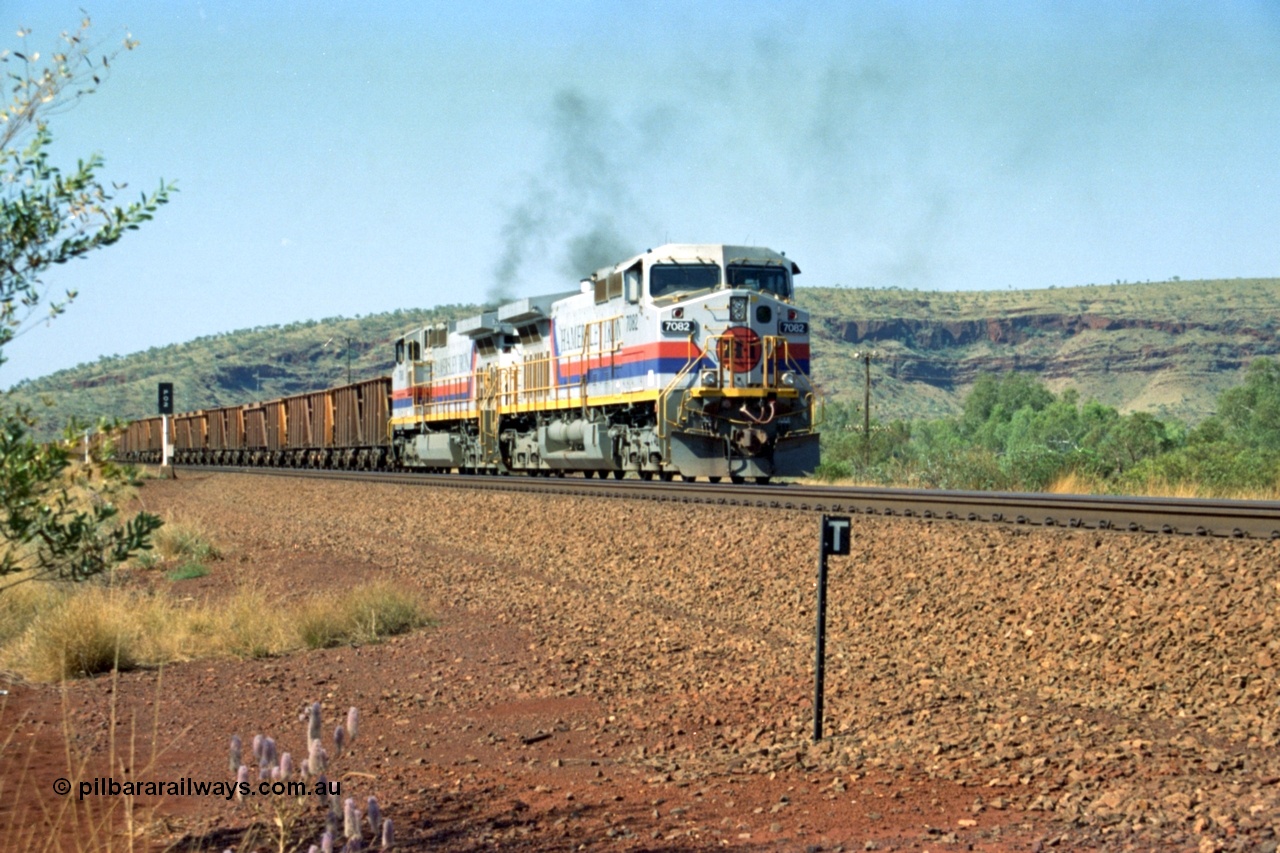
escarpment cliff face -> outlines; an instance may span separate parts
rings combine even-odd
[[[984,341],[996,344],[1020,345],[1038,335],[1057,334],[1065,337],[1090,332],[1111,332],[1131,330],[1151,330],[1169,335],[1177,335],[1196,330],[1260,341],[1275,341],[1275,330],[1251,328],[1241,323],[1221,324],[1109,317],[1090,314],[1038,314],[1012,317],[992,317],[975,320],[936,321],[918,318],[899,318],[891,320],[843,320],[833,317],[827,324],[829,331],[845,343],[858,344],[891,340],[928,350],[967,346]]]
[[[1142,410],[1195,423],[1212,414],[1218,393],[1239,381],[1243,370],[1255,358],[1280,356],[1280,281],[1193,282],[1013,293],[964,294],[827,291],[814,301],[815,375],[829,398],[862,397],[864,353],[872,351],[873,415],[883,419],[935,416],[957,411],[968,388],[982,373],[1028,372],[1058,391],[1074,387],[1084,399],[1095,399],[1126,411]]]
[[[947,388],[970,384],[982,372],[1036,371],[1046,379],[1077,376],[1089,372],[1133,371],[1143,373],[1174,369],[1209,358],[1215,372],[1239,370],[1255,357],[1280,355],[1280,336],[1273,330],[1232,324],[1228,327],[1205,323],[1113,318],[1091,315],[1039,315],[964,321],[940,322],[918,319],[832,321],[827,330],[844,344],[863,345],[896,344],[920,357],[895,352],[886,367],[890,376],[903,381],[921,381]],[[1112,333],[1104,355],[1086,349],[1077,353],[1062,352],[1068,339],[1090,333]],[[1009,349],[1008,354],[980,358],[964,357],[960,351],[984,343]],[[1135,347],[1119,346],[1136,336],[1123,336],[1129,332],[1154,332],[1168,340],[1145,342]],[[1188,332],[1224,339],[1206,349],[1203,340],[1195,341]],[[1047,338],[1055,336],[1065,345],[1055,352]],[[1041,345],[1035,353],[1018,350],[1034,342]],[[947,358],[949,351],[962,357]]]

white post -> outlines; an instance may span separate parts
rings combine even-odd
[[[83,443],[84,451],[84,464],[88,465],[90,462],[90,432],[87,428],[84,432],[84,439]]]
[[[162,467],[170,465],[171,457],[171,450],[168,438],[168,415],[162,415]]]

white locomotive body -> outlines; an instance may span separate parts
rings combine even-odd
[[[502,472],[607,474],[740,480],[802,475],[818,464],[818,435],[813,429],[814,396],[809,376],[809,316],[793,303],[793,277],[800,269],[784,256],[768,249],[712,244],[668,244],[596,272],[575,292],[521,299],[455,324],[414,330],[398,340],[392,380],[391,437],[396,464],[409,468]]]

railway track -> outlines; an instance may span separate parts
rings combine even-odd
[[[1013,525],[1138,532],[1171,535],[1280,539],[1280,501],[1254,501],[927,490],[782,484],[764,486],[631,480],[600,480],[575,477],[541,478],[267,468],[211,468],[178,466],[183,473],[232,472],[394,484],[616,498],[730,506],[745,506],[872,516],[999,523]]]

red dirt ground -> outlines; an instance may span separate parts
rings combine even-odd
[[[4,849],[276,849],[243,835],[264,813],[210,796],[58,797],[53,780],[113,779],[230,781],[227,739],[269,733],[297,757],[305,754],[304,705],[320,700],[329,732],[351,705],[361,709],[360,736],[332,769],[346,798],[375,796],[396,827],[396,850],[810,850],[1275,849],[1277,770],[1274,678],[1268,658],[1276,598],[1274,546],[1057,532],[1030,534],[960,524],[859,520],[853,570],[832,581],[826,740],[811,744],[813,567],[817,520],[806,514],[282,480],[233,475],[185,474],[177,481],[148,481],[140,495],[149,509],[208,528],[224,554],[205,579],[176,582],[142,578],[163,593],[213,608],[240,583],[253,583],[284,599],[389,575],[420,595],[437,624],[380,644],[302,652],[265,660],[199,660],[51,686],[0,680],[0,835]],[[1212,596],[1186,584],[1158,599],[1185,608],[1178,594],[1208,609],[1219,647],[1185,659],[1172,653],[1198,635],[1193,627],[1165,637],[1140,673],[1123,649],[1094,661],[1093,618],[1114,623],[1114,605],[1150,618],[1145,601],[1120,591],[1099,604],[1063,566],[1107,585],[1134,564],[1151,576],[1179,567],[1217,589],[1236,570],[1264,585],[1251,595],[1256,632],[1225,630]],[[322,808],[313,806],[295,838],[306,848],[323,830]],[[976,587],[1012,571],[1020,589]],[[983,604],[1003,596],[1015,603],[1019,618]],[[1250,663],[1230,672],[1207,663],[1246,657]],[[1075,645],[1049,637],[1061,620]],[[1006,632],[971,621],[984,614]]]

